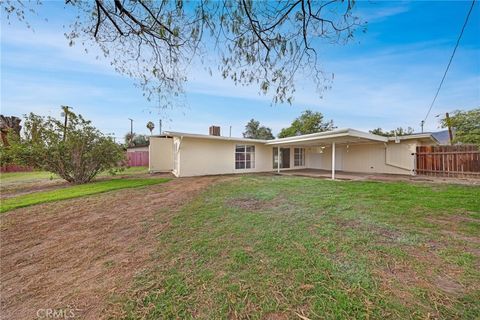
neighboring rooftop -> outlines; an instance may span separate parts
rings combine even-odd
[[[440,131],[431,133],[434,138],[442,145],[449,145],[450,143],[450,139],[449,135],[448,130],[442,130],[444,131]],[[454,128],[453,130],[452,128],[453,134],[455,134]]]

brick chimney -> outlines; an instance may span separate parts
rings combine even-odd
[[[218,136],[220,136],[220,126],[215,126],[213,125],[209,127],[209,135]]]

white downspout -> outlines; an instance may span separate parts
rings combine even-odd
[[[334,180],[335,180],[335,142],[333,142],[332,145],[332,164],[331,169],[332,167],[331,179]]]
[[[180,177],[181,171],[181,153],[180,151],[183,140],[184,137],[182,135],[179,140],[179,142],[177,152],[177,177]]]

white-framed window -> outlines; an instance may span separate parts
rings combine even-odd
[[[294,148],[294,166],[305,166],[305,149],[303,148]]]
[[[248,169],[255,168],[255,146],[253,145],[236,145],[235,154],[235,169]]]

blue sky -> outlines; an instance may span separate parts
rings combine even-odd
[[[424,118],[444,71],[471,2],[467,1],[433,2],[357,1],[356,14],[368,22],[368,31],[364,34],[358,34],[354,41],[346,45],[325,46],[321,50],[322,66],[324,70],[335,74],[332,88],[324,93],[322,99],[316,96],[307,79],[298,79],[299,87],[293,105],[270,105],[271,97],[259,95],[256,87],[236,87],[230,82],[204,72],[199,68],[192,70],[184,101],[180,107],[157,112],[153,107],[156,103],[147,101],[132,80],[115,73],[106,60],[96,60],[94,54],[87,54],[81,45],[70,47],[63,35],[74,13],[70,8],[64,9],[63,1],[46,1],[38,10],[38,16],[31,21],[34,31],[15,21],[9,25],[2,16],[1,35],[1,114],[20,116],[31,111],[43,115],[60,116],[60,105],[69,105],[90,120],[105,133],[111,133],[120,138],[130,129],[129,117],[134,119],[134,130],[139,133],[148,133],[145,125],[150,119],[156,123],[162,117],[164,130],[207,133],[210,124],[221,125],[223,135],[228,135],[228,128],[232,125],[232,136],[240,136],[249,119],[254,118],[273,129],[275,135],[304,110],[309,109],[322,112],[327,119],[333,119],[336,126],[341,128],[348,127],[364,130],[380,127],[387,129],[410,126],[419,131],[419,123]],[[439,97],[425,126],[425,130],[436,131],[439,127],[437,115],[456,109],[468,109],[480,106],[480,6],[477,2]]]

